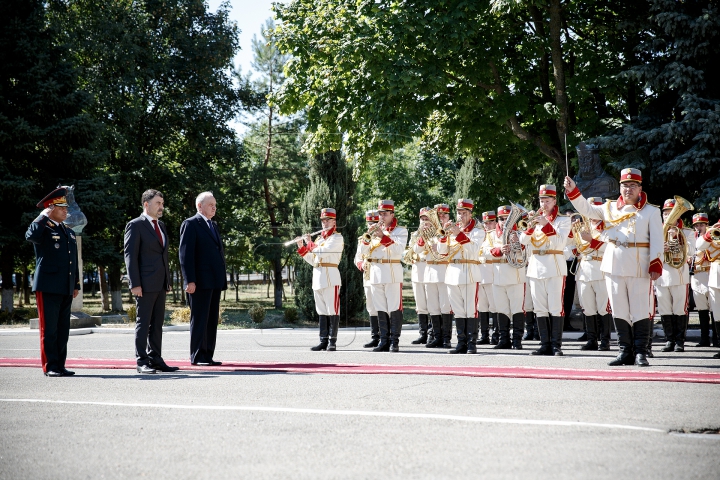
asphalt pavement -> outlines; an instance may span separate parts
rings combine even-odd
[[[659,381],[610,381],[477,377],[453,375],[392,374],[314,374],[267,371],[182,370],[188,357],[189,332],[165,332],[162,349],[166,360],[182,365],[177,373],[140,376],[131,369],[77,369],[75,377],[45,378],[39,368],[0,366],[0,479],[108,478],[458,478],[720,478],[720,435],[681,433],[720,428],[720,384]],[[368,352],[361,345],[370,339],[367,330],[340,330],[338,352],[311,352],[308,348],[317,342],[316,330],[236,330],[219,332],[215,360],[244,363],[315,363],[338,365],[515,366],[545,368],[611,370],[605,364],[618,352],[580,352],[580,342],[565,341],[563,358],[528,356],[538,342],[527,342],[525,351],[495,350],[482,345],[479,355],[449,355],[444,351],[409,345],[418,333],[403,331],[400,354]],[[71,336],[68,347],[70,359],[133,359],[133,335],[95,333]],[[660,353],[658,342],[649,370],[720,373],[720,360],[710,358],[718,349],[688,347],[685,353]],[[38,336],[0,334],[0,358],[39,358]]]

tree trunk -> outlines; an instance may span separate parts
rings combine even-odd
[[[25,281],[23,277],[21,272],[17,272],[15,275],[16,281],[16,291],[18,295],[18,307],[23,307],[24,302],[23,301],[23,297],[24,285]]]
[[[102,310],[105,311],[111,310],[110,309],[108,298],[108,287],[107,282],[105,276],[105,268],[102,266],[98,266],[98,273],[99,277],[101,298]]]
[[[122,292],[121,270],[120,265],[110,265],[108,268],[109,286],[111,305],[111,310],[119,312],[123,311]]]
[[[13,275],[14,256],[10,247],[4,247],[0,253],[0,268],[2,297],[0,303],[0,310],[11,312],[14,307],[13,303],[14,293],[13,283],[12,279]]]
[[[31,286],[29,280],[29,275],[28,266],[24,264],[23,269],[23,280],[24,290],[25,304],[30,306],[30,302]]]

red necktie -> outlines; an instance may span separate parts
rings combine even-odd
[[[159,240],[161,245],[164,246],[164,244],[162,234],[159,228],[157,221],[153,219],[152,222],[153,223],[156,234]]]

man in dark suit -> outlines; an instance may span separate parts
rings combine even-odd
[[[39,318],[41,361],[44,374],[49,377],[71,376],[75,373],[65,369],[72,299],[78,295],[80,290],[79,277],[77,244],[74,232],[63,224],[69,214],[65,188],[58,188],[41,200],[36,206],[44,209],[29,227],[26,233],[26,240],[33,243],[36,256],[36,267],[33,283],[33,291],[35,291]]]
[[[164,209],[164,201],[162,193],[150,188],[142,194],[143,213],[126,224],[124,240],[124,254],[131,293],[135,296],[137,312],[135,331],[135,350],[138,374],[154,374],[158,370],[165,372],[172,372],[179,369],[167,365],[161,356],[162,336],[162,329],[165,313],[166,292],[170,290],[170,276],[168,264],[168,235],[164,224],[159,221]]]
[[[211,192],[202,192],[196,199],[197,214],[183,221],[180,231],[179,257],[191,310],[191,322],[190,357],[192,365],[216,366],[222,363],[213,360],[219,316],[219,305],[221,292],[227,288],[226,268],[224,250],[221,237],[216,223],[212,219],[216,212],[216,200]]]

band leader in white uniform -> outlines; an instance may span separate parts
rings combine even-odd
[[[340,287],[342,283],[338,267],[343,252],[343,236],[336,231],[336,211],[331,208],[322,208],[320,216],[323,232],[313,241],[308,234],[297,240],[298,252],[306,262],[313,266],[312,286],[316,311],[319,316],[320,344],[312,348],[313,351],[325,350],[332,351],[336,350],[336,343],[339,325],[340,302],[339,297]]]
[[[605,275],[611,308],[618,336],[619,356],[608,365],[630,365],[649,366],[646,356],[648,342],[652,331],[651,317],[654,310],[654,297],[651,282],[658,279],[662,272],[663,239],[660,209],[648,203],[646,194],[642,190],[642,175],[639,169],[628,168],[621,171],[621,195],[617,201],[608,201],[602,206],[592,205],[582,196],[575,183],[570,177],[566,177],[564,183],[568,197],[581,215],[604,221],[607,245],[600,268]],[[636,351],[633,356],[633,343]]]

